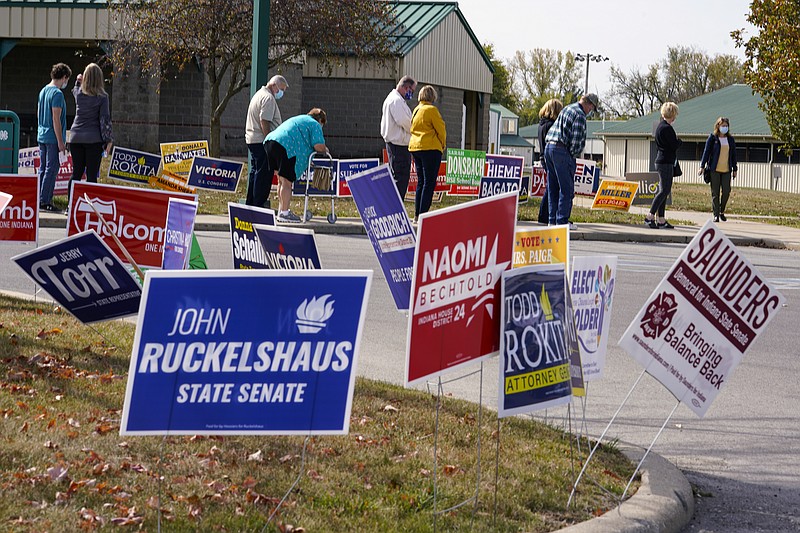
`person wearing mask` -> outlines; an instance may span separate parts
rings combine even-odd
[[[545,138],[546,142],[544,155],[547,171],[548,207],[549,225],[569,225],[569,230],[574,230],[578,227],[569,220],[573,204],[574,190],[574,177],[576,169],[576,159],[582,155],[586,139],[586,117],[599,109],[599,97],[595,94],[589,93],[582,96],[579,101],[563,108]]]
[[[64,96],[61,91],[66,88],[72,73],[70,67],[63,63],[56,63],[51,70],[51,81],[40,92],[38,96],[38,122],[37,141],[39,146],[40,160],[39,172],[40,196],[40,210],[59,213],[59,209],[53,206],[52,202],[56,179],[60,164],[60,154],[66,154],[66,105]]]
[[[277,75],[271,78],[267,84],[259,89],[253,96],[249,105],[246,120],[245,139],[250,157],[246,201],[246,205],[270,208],[269,193],[271,189],[274,169],[269,167],[264,146],[265,137],[282,123],[282,118],[277,102],[288,88],[288,84],[283,76]],[[278,196],[280,197],[286,184],[278,180]]]
[[[560,100],[556,99],[549,99],[542,107],[539,112],[540,121],[538,131],[538,140],[541,153],[540,160],[542,166],[546,168],[544,157],[544,148],[546,144],[546,137],[550,129],[564,106]],[[546,225],[549,223],[548,195],[547,190],[541,200],[538,218],[538,223]]]
[[[446,129],[445,124],[438,109],[434,104],[438,97],[435,87],[426,84],[419,92],[419,103],[412,113],[411,134],[409,149],[414,159],[418,179],[418,183],[415,197],[415,208],[414,223],[422,213],[429,211],[432,201],[439,169],[446,143]]]
[[[78,74],[72,92],[76,102],[76,112],[70,132],[71,136],[69,147],[73,160],[73,169],[71,181],[80,180],[85,172],[88,181],[97,183],[103,152],[108,153],[112,146],[113,138],[108,96],[104,88],[104,76],[101,68],[96,63],[89,63],[82,74]]]
[[[730,126],[729,119],[725,117],[719,117],[715,123],[713,131],[707,139],[701,161],[698,175],[703,174],[704,168],[710,170],[710,181],[714,222],[727,221],[725,211],[731,190],[731,180],[736,178],[738,168],[737,161],[735,140],[729,130]]]
[[[310,156],[315,151],[321,154],[329,154],[323,134],[322,127],[327,121],[326,114],[322,109],[312,108],[307,115],[298,115],[287,120],[266,136],[264,143],[268,167],[277,172],[280,184],[281,180],[287,185],[279,189],[279,211],[276,221],[286,223],[300,223],[302,219],[290,211],[290,205],[293,182],[306,170]]]
[[[412,98],[416,87],[416,81],[409,76],[404,76],[383,102],[380,128],[382,136],[385,142],[389,163],[396,186],[402,200],[404,201],[410,177],[411,157],[408,147],[410,141],[412,113],[410,108],[406,102]]]
[[[674,102],[665,102],[660,109],[662,119],[656,128],[654,134],[657,151],[654,163],[659,176],[659,184],[649,212],[645,218],[645,224],[652,229],[671,229],[675,228],[665,218],[665,210],[667,199],[671,192],[677,158],[677,151],[682,142],[677,136],[672,125],[678,116],[679,108]]]

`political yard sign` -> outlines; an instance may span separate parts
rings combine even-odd
[[[614,289],[616,282],[617,256],[582,256],[574,258],[570,280],[570,291],[572,299],[573,310],[585,380],[590,381],[601,378],[604,366],[610,327],[610,321]]]
[[[244,166],[244,163],[207,157],[197,156],[192,160],[187,182],[188,186],[215,191],[226,192],[235,192],[237,188],[238,182]]]
[[[507,193],[426,213],[421,216],[414,264],[408,334],[405,385],[409,386],[494,355],[498,352],[500,341],[500,279],[503,271],[511,267],[513,241],[517,210],[517,193]]]
[[[140,305],[141,288],[128,270],[104,241],[93,231],[86,231],[16,256],[12,258],[37,284],[65,309],[85,324],[128,316],[136,314]]]
[[[144,185],[148,184],[150,179],[158,176],[161,163],[161,157],[155,154],[114,146],[112,150],[111,158],[108,173],[109,178],[136,183]]]
[[[732,374],[748,349],[782,307],[784,298],[714,224],[709,220],[688,245],[631,323],[618,344],[638,362],[679,400],[702,417]]]
[[[122,435],[199,434],[300,435],[348,433],[359,348],[371,280],[371,271],[195,271],[154,271],[147,274],[131,359],[120,431]],[[269,295],[269,305],[265,305],[264,296]]]
[[[594,196],[599,186],[599,181],[600,169],[593,160],[581,159],[576,159],[576,168],[574,178],[574,191],[576,195],[587,196]]]
[[[95,230],[123,262],[128,262],[110,234],[116,236],[139,267],[160,268],[162,264],[163,248],[165,237],[165,225],[170,198],[177,198],[190,201],[196,200],[196,196],[185,194],[87,182],[73,182],[67,230],[69,236],[89,230]],[[106,225],[96,216],[95,209],[104,218]],[[84,196],[88,197],[90,205]]]
[[[628,212],[634,200],[639,184],[635,182],[621,180],[603,179],[600,184],[593,200],[591,209],[600,210],[608,210],[624,212]]]
[[[346,177],[348,184],[366,231],[380,264],[398,311],[409,309],[416,239],[412,226],[387,165],[382,166]]]
[[[567,349],[565,325],[567,317],[565,271],[565,264],[533,265],[504,272],[502,280],[501,330],[501,343],[499,367],[499,394],[498,417],[505,417],[553,407],[569,403],[572,395],[569,354]]]
[[[38,218],[39,196],[38,177],[34,175],[0,174],[0,190],[11,197],[5,207],[0,214],[0,241],[6,241],[26,243],[36,243],[38,239],[39,216]]]
[[[569,229],[567,225],[554,226],[525,229],[520,229],[515,232],[513,267],[516,268],[528,265],[560,263],[567,264],[569,251]]]
[[[28,148],[20,149],[18,153],[19,157],[19,174],[30,175],[37,175],[41,164],[39,147]],[[57,196],[67,194],[71,177],[73,170],[72,155],[67,153],[65,157],[59,157],[60,166],[57,175],[53,194]]]
[[[170,197],[168,207],[165,234],[165,243],[163,249],[162,268],[169,270],[182,270],[188,268],[193,242],[193,234],[198,205],[197,201],[189,201]]]
[[[257,238],[264,252],[266,261],[266,268],[278,270],[322,269],[313,230],[308,229],[254,224],[253,228]]]
[[[546,192],[547,172],[545,168],[537,161],[532,167],[531,179],[529,193],[529,197],[543,198]]]
[[[637,206],[642,205],[650,206],[658,190],[659,176],[657,172],[645,172],[641,173],[629,173],[625,174],[625,181],[638,182],[638,186],[637,193],[633,201],[633,205]],[[667,195],[666,205],[672,205],[672,195],[671,192]]]
[[[447,159],[446,178],[448,184],[466,185],[475,187],[479,185],[480,179],[484,175],[486,158],[486,153],[481,151],[447,148]]]
[[[352,197],[347,178],[355,174],[374,168],[378,167],[380,163],[378,158],[367,158],[365,159],[348,159],[338,160],[336,175],[337,181],[337,197]]]
[[[209,154],[208,141],[204,140],[196,141],[169,143],[164,143],[160,144],[160,149],[164,171],[170,174],[178,176],[184,179],[188,177],[191,170],[192,159],[195,157],[207,157]]]
[[[244,269],[265,269],[270,267],[265,253],[256,236],[253,224],[275,226],[275,214],[274,210],[228,202],[228,208],[230,233],[232,252],[232,268],[237,270]]]

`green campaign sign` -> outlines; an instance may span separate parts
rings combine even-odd
[[[486,153],[481,151],[447,148],[447,164],[446,183],[450,184],[463,185],[478,186],[485,170]]]

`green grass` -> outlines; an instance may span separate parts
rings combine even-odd
[[[361,378],[357,381],[349,435],[310,438],[303,465],[301,437],[120,437],[118,433],[134,326],[119,320],[87,328],[57,308],[0,296],[0,489],[0,529],[15,531],[89,531],[117,524],[155,532],[160,492],[163,526],[168,531],[259,531],[298,473],[304,474],[268,531],[287,530],[289,524],[311,531],[426,531],[432,529],[435,396]],[[592,480],[581,484],[576,505],[567,511],[564,506],[580,463],[571,438],[559,429],[524,418],[503,419],[499,432],[495,416],[485,408],[479,425],[476,405],[446,397],[442,400],[438,446],[438,510],[473,496],[477,469],[475,447],[478,433],[482,443],[480,498],[473,521],[471,504],[437,518],[441,531],[548,531],[589,518],[614,506],[634,468],[612,445],[602,447],[587,471]],[[495,487],[495,449],[500,443],[499,484]],[[495,488],[498,505],[494,519]]]

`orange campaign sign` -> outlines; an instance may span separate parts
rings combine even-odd
[[[601,183],[595,195],[591,209],[598,210],[607,210],[628,212],[634,200],[640,183],[632,181],[604,179]]]
[[[569,243],[569,230],[567,224],[557,226],[543,226],[539,228],[523,229],[518,228],[515,234],[513,264],[513,268],[530,265],[563,263],[568,265]]]

